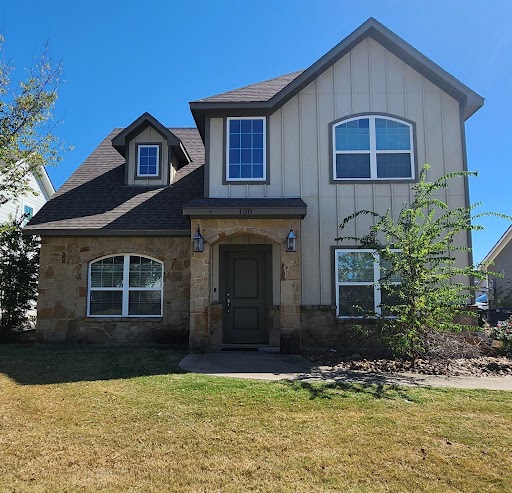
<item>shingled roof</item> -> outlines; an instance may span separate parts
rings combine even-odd
[[[48,235],[110,235],[135,233],[139,235],[150,234],[189,234],[190,226],[188,219],[183,216],[183,205],[193,199],[203,197],[203,179],[204,147],[196,128],[169,128],[182,142],[192,159],[191,163],[183,167],[176,173],[171,186],[161,186],[145,187],[125,185],[125,159],[113,148],[111,140],[124,129],[118,128],[111,132],[28,224],[24,230],[30,233]]]
[[[267,101],[278,93],[300,75],[302,74],[303,70],[283,75],[275,78],[252,84],[236,89],[232,90],[199,100],[196,102],[262,102]]]

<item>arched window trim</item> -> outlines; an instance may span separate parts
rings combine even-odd
[[[96,318],[161,318],[163,315],[163,299],[164,277],[164,264],[160,259],[134,252],[129,253],[119,253],[106,255],[92,260],[88,262],[87,317]],[[129,262],[130,256],[145,258],[156,262],[161,265],[162,273],[161,288],[147,287],[130,287],[128,282],[129,278]],[[123,257],[123,287],[91,287],[91,271],[92,265],[102,260],[114,257]],[[128,315],[129,295],[130,291],[159,291],[160,295],[160,314],[156,315]],[[91,291],[117,291],[123,293],[122,302],[122,314],[118,314],[104,315],[106,314],[95,315],[90,313],[91,295]]]
[[[331,177],[332,183],[347,182],[385,182],[396,181],[409,182],[417,180],[416,165],[416,147],[415,124],[414,122],[392,114],[369,112],[351,115],[341,118],[330,123],[331,173]],[[370,121],[370,150],[337,151],[335,134],[337,126],[356,120],[363,119],[367,117]],[[397,122],[410,127],[410,150],[376,150],[375,118],[380,118]],[[336,174],[336,154],[364,154],[370,154],[370,178],[354,177],[338,178]],[[391,154],[400,153],[409,154],[411,158],[411,177],[391,177],[377,178],[377,154]]]

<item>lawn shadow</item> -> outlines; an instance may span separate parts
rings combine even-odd
[[[421,386],[419,382],[413,377],[402,375],[386,374],[363,372],[344,371],[331,374],[327,372],[322,373],[321,376],[313,375],[304,375],[288,382],[291,387],[296,390],[306,390],[309,394],[311,399],[331,399],[335,397],[349,397],[355,394],[363,394],[376,399],[397,399],[414,400],[409,391],[410,388]]]
[[[0,346],[0,374],[4,374],[20,385],[39,385],[85,381],[124,379],[143,376],[182,373],[177,363],[187,352],[186,348],[175,348],[164,345],[157,347],[119,347],[62,345],[49,347],[39,347],[32,345],[6,344]]]

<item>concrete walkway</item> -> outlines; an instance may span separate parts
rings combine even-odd
[[[291,380],[316,381],[386,385],[445,387],[471,389],[507,390],[512,392],[512,378],[502,377],[452,377],[434,376],[411,373],[398,373],[394,374],[351,371],[333,372],[325,368],[318,367],[299,356],[263,352],[229,351],[224,352],[205,354],[191,354],[182,359],[179,364],[182,369],[192,372],[215,376],[267,380]]]

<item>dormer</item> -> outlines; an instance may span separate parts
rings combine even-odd
[[[116,136],[112,140],[112,145],[126,160],[125,183],[129,185],[148,186],[164,186],[172,183],[175,172],[182,167],[190,163],[191,159],[183,144],[179,138],[150,114],[146,112]]]

